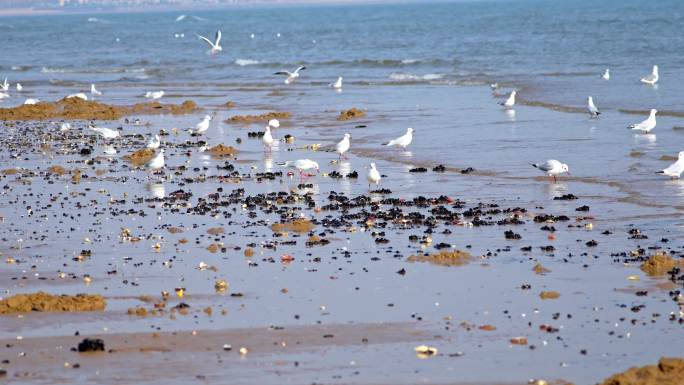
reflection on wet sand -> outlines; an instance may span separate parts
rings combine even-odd
[[[147,190],[151,193],[151,197],[161,199],[165,197],[165,187],[163,183],[156,182],[156,183],[151,182],[147,184]]]

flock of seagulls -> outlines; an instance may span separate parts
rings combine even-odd
[[[554,159],[550,159],[543,163],[532,163],[532,166],[540,170],[556,181],[557,176],[564,173],[569,173],[568,165]],[[652,131],[656,126],[656,115],[658,111],[651,108],[649,117],[640,123],[629,125],[628,128],[635,131],[646,134]],[[679,178],[684,169],[684,151],[679,153],[679,158],[674,164],[664,170],[657,172],[674,178]],[[651,74],[640,79],[641,82],[650,85],[655,86],[659,79],[658,65],[654,65]],[[587,110],[592,118],[598,118],[601,113],[595,104],[592,96],[587,97]],[[498,103],[508,109],[512,109],[515,104],[515,100],[517,92],[513,89],[505,101]],[[606,69],[600,78],[606,80],[610,80],[610,69]],[[499,88],[498,83],[494,83],[489,86],[494,92]]]

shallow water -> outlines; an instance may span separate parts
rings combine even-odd
[[[560,3],[547,7],[522,1],[503,8],[494,3],[349,7],[238,9],[199,15],[209,20],[174,23],[175,14],[97,15],[99,22],[88,22],[85,15],[4,19],[13,26],[2,35],[14,56],[0,58],[1,69],[26,86],[26,94],[1,103],[15,106],[26,96],[51,100],[97,83],[107,103],[130,104],[147,90],[166,89],[165,103],[191,99],[217,115],[206,137],[207,143],[238,145],[238,161],[227,159],[242,174],[281,170],[276,162],[306,157],[319,161],[323,173],[358,171],[361,178],[336,180],[322,175],[308,179],[312,187],[300,190],[298,177],[234,183],[211,178],[228,173],[217,168],[226,162],[197,151],[184,129],[193,126],[204,112],[187,116],[141,116],[143,124],[96,122],[109,127],[123,126],[123,134],[146,134],[178,127],[181,131],[163,138],[167,152],[167,179],[124,167],[120,157],[143,145],[130,137],[116,145],[119,155],[105,158],[101,141],[91,157],[60,153],[61,146],[93,144],[91,136],[81,136],[82,121],[68,137],[41,135],[56,130],[54,125],[27,132],[24,125],[3,124],[2,168],[24,168],[37,174],[2,178],[2,253],[22,263],[0,265],[0,281],[9,294],[43,289],[55,293],[103,293],[110,301],[105,314],[28,315],[24,318],[3,317],[0,338],[105,333],[356,323],[413,322],[436,337],[429,343],[445,354],[417,361],[409,343],[330,349],[329,355],[303,354],[317,368],[316,375],[292,371],[291,378],[339,383],[487,381],[523,382],[532,377],[559,378],[591,384],[629,366],[655,362],[659,356],[680,354],[681,326],[667,317],[678,310],[663,288],[665,277],[652,279],[612,254],[650,247],[664,247],[674,255],[681,254],[684,184],[653,174],[670,163],[658,158],[680,152],[682,118],[660,116],[654,135],[635,135],[624,127],[643,118],[618,112],[616,108],[658,108],[676,110],[681,66],[674,57],[680,39],[664,32],[678,24],[680,3],[672,2],[642,14],[639,2],[587,4]],[[465,201],[465,209],[481,203],[525,208],[524,225],[473,227],[441,223],[433,228],[431,251],[441,241],[469,251],[478,258],[466,266],[446,267],[406,262],[406,257],[424,250],[408,236],[424,236],[425,227],[409,228],[398,223],[364,231],[364,224],[352,222],[328,235],[330,245],[305,248],[306,235],[275,237],[268,225],[279,220],[279,215],[234,204],[206,216],[173,211],[158,199],[180,189],[192,192],[191,207],[223,187],[222,199],[237,188],[246,195],[283,191],[312,192],[317,208],[327,204],[331,190],[353,197],[368,193],[364,167],[375,161],[393,198],[445,195]],[[588,91],[607,103],[601,119],[537,107],[517,106],[514,113],[500,109],[486,82],[495,80],[523,87],[520,98],[580,107]],[[245,126],[223,123],[227,117],[274,110],[294,113],[273,136],[294,135],[295,144],[282,143],[270,154],[264,153],[259,140],[247,138],[247,132],[263,130],[261,123]],[[191,305],[190,316],[139,318],[125,314],[129,307],[145,305],[136,298],[181,286],[188,290],[183,300]],[[655,42],[648,52],[661,62],[663,84],[656,90],[637,83],[652,63],[636,64],[629,57],[648,42]],[[552,184],[528,164],[552,157],[568,162],[572,174]],[[351,159],[337,163],[335,153],[303,149],[308,144],[333,145],[345,131],[353,134]],[[224,52],[215,58],[205,55],[193,32],[210,34],[219,24],[224,31]],[[71,43],[64,44],[38,37],[34,48],[41,56],[17,48],[18,43],[44,26]],[[90,177],[71,185],[69,177],[45,177],[45,170],[53,164],[82,169]],[[411,126],[418,130],[408,152],[378,145]],[[303,63],[309,66],[298,83],[287,87],[269,73]],[[569,216],[571,221],[555,223],[554,240],[531,217],[543,213]],[[367,109],[367,117],[345,122],[335,121],[338,111],[352,107]],[[279,375],[259,375],[259,364],[244,373],[251,383],[280,383]],[[587,36],[611,35],[610,50],[592,49],[586,46]],[[636,20],[657,23],[663,32],[655,37],[654,27],[617,34]],[[415,166],[434,167],[439,163],[451,168],[446,172],[408,173]],[[350,360],[383,368],[354,375]],[[214,293],[214,279],[228,279],[231,291],[224,295]],[[615,69],[615,81],[601,82],[598,76],[606,64]],[[347,80],[341,93],[325,87],[340,74]],[[296,203],[305,216],[321,220],[338,212],[315,213]],[[526,336],[535,348],[510,345],[510,337]],[[143,240],[129,243],[119,237],[124,227]],[[561,292],[558,300],[540,300],[542,289]],[[246,259],[240,249],[254,241],[257,255]],[[390,244],[377,244],[371,231],[385,231]],[[628,230],[637,227],[650,238],[629,240]],[[227,252],[210,253],[206,247],[213,242],[223,242]],[[537,261],[552,271],[543,277],[531,272]],[[84,248],[94,255],[82,263],[71,261]],[[510,229],[522,235],[521,241],[504,240],[503,232]],[[225,227],[226,233],[215,238],[205,232],[212,227]],[[218,268],[217,272],[196,270],[200,260]],[[512,22],[533,9],[537,17],[521,23]],[[558,334],[539,331],[541,323],[560,328]],[[49,152],[32,146],[43,139],[53,145]],[[24,135],[30,146],[6,146]],[[145,48],[142,39],[161,39],[164,43]],[[573,201],[552,200],[569,192],[580,198]],[[483,323],[497,326],[493,333],[476,329]],[[169,234],[166,225],[184,228],[183,234]],[[282,254],[294,255],[294,263],[280,264]],[[188,183],[182,179],[204,175],[205,182]],[[237,103],[234,109],[218,107],[229,99]],[[74,274],[74,278],[58,279],[58,270]],[[215,309],[211,318],[200,310],[208,305]],[[90,286],[82,283],[84,273],[94,277]],[[607,20],[605,8],[622,16]],[[297,245],[267,245],[297,239]],[[30,66],[26,71],[11,71],[11,66]],[[467,176],[457,171],[469,167],[476,170]],[[574,211],[581,205],[590,205],[590,212]],[[263,19],[274,20],[264,33]],[[553,244],[553,254],[539,249]],[[184,164],[189,171],[173,175]],[[497,33],[510,25],[512,33]]]

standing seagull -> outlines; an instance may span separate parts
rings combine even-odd
[[[339,155],[340,159],[341,158],[347,159],[348,158],[344,155],[350,148],[350,140],[351,136],[349,133],[345,133],[343,139],[339,142],[337,143],[336,147],[336,151]]]
[[[596,118],[601,114],[597,107],[595,105],[592,97],[590,95],[587,100],[588,102],[588,110],[591,116],[592,117],[596,117]]]
[[[118,138],[121,136],[120,135],[119,131],[110,129],[105,127],[96,127],[91,125],[90,128],[91,130],[96,132],[100,134],[104,139],[111,139]]]
[[[217,54],[218,52],[222,51],[222,46],[221,48],[220,42],[222,35],[220,30],[217,30],[215,37],[215,42],[210,41],[209,39],[203,36],[199,35],[197,35],[199,39],[203,40],[207,43],[208,43],[211,48],[210,52],[212,56],[213,55]]]
[[[654,65],[651,74],[645,77],[640,79],[641,82],[647,84],[651,85],[655,85],[658,81],[659,80],[658,67],[657,65]]]
[[[384,144],[386,146],[396,146],[404,148],[404,149],[412,142],[414,129],[412,128],[407,128],[406,133],[403,135]]]
[[[148,161],[146,165],[149,171],[150,170],[153,174],[157,171],[161,169],[165,166],[164,149],[161,149],[157,155],[149,161]]]
[[[95,84],[91,84],[90,93],[93,95],[101,96],[102,94],[102,92],[96,89]]]
[[[543,163],[532,163],[531,165],[536,168],[547,174],[548,176],[553,178],[554,182],[556,182],[556,176],[563,173],[569,173],[569,169],[567,164],[562,163],[559,161],[554,159],[550,159]]]
[[[296,80],[299,76],[300,76],[299,71],[304,70],[307,68],[304,66],[300,66],[294,72],[284,71],[280,71],[273,74],[276,75],[286,75],[287,77],[284,82],[285,84],[289,84]]]
[[[158,134],[157,133],[154,137],[150,138],[146,147],[149,149],[151,149],[155,150],[160,147],[161,142]]]
[[[146,98],[156,100],[162,98],[165,93],[162,89],[161,91],[149,91],[143,96]]]
[[[602,79],[605,80],[610,80],[610,70],[608,69],[607,68],[602,76]]]
[[[627,127],[630,129],[647,133],[654,129],[656,126],[656,117],[657,109],[651,109],[649,117],[645,120],[637,124],[633,124]]]
[[[335,83],[330,83],[329,86],[337,90],[338,90],[342,89],[342,85],[343,77],[340,76]]]
[[[312,169],[316,170],[317,174],[320,171],[318,163],[309,159],[301,159],[293,161],[287,161],[278,165],[286,167],[298,169],[301,179],[305,176],[312,176],[312,174],[305,174],[304,172]]]
[[[191,134],[200,135],[204,134],[208,129],[210,125],[212,118],[210,115],[205,115],[203,119],[198,123],[196,125],[194,130],[191,129],[190,132]]]
[[[263,136],[262,141],[267,150],[270,151],[274,142],[274,139],[271,133],[271,126],[267,125]]]
[[[678,160],[674,163],[668,167],[661,171],[655,172],[658,174],[662,174],[669,177],[674,178],[679,178],[681,174],[684,170],[684,151],[680,151],[678,155]]]
[[[498,103],[501,105],[505,107],[506,108],[512,108],[515,104],[515,99],[517,91],[513,90],[510,94],[506,101],[504,102]]]
[[[367,175],[367,180],[369,184],[369,189],[372,184],[378,185],[381,179],[381,175],[377,169],[375,163],[370,163],[370,167],[369,171]]]
[[[19,92],[23,91],[23,87],[20,83],[16,83],[16,90]]]

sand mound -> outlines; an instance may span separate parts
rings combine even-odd
[[[145,148],[136,151],[128,155],[123,156],[123,159],[128,162],[135,166],[142,166],[148,163],[155,155],[155,150],[147,148]]]
[[[78,98],[66,98],[55,102],[43,102],[32,105],[25,105],[9,108],[0,108],[0,120],[4,121],[13,120],[35,120],[58,119],[105,120],[115,120],[127,115],[136,114],[160,114],[164,113],[177,114],[185,114],[197,110],[197,105],[191,101],[185,101],[181,105],[163,104],[156,102],[139,103],[131,106],[118,106],[105,104],[95,101],[88,101]]]
[[[271,112],[260,115],[235,115],[224,122],[229,123],[247,123],[264,122],[268,121],[272,119],[288,119],[292,116],[290,112]]]
[[[237,151],[234,147],[221,144],[216,145],[216,146],[209,148],[206,152],[214,156],[231,156],[237,153]]]
[[[448,266],[459,266],[467,264],[472,260],[472,256],[468,252],[459,250],[454,250],[452,251],[441,251],[437,253],[426,255],[413,255],[408,257],[408,261],[413,262],[426,262],[439,265]]]
[[[682,385],[684,382],[684,360],[679,358],[670,358],[663,357],[659,361],[657,365],[649,365],[641,367],[633,367],[624,372],[612,376],[604,381],[601,385]]]
[[[311,221],[304,219],[297,219],[290,222],[282,223],[276,223],[271,226],[272,232],[280,233],[290,231],[303,233],[313,230],[314,225]]]
[[[40,312],[66,312],[89,311],[100,311],[105,309],[106,305],[105,299],[99,295],[93,295],[79,294],[74,296],[68,295],[52,295],[41,291],[36,293],[28,294],[18,294],[0,301],[0,314],[5,314],[29,312],[35,311]]]
[[[664,275],[675,267],[684,265],[683,261],[679,260],[675,260],[670,256],[666,254],[659,253],[652,256],[640,266],[640,269],[648,275],[652,276],[657,275]]]
[[[359,118],[365,116],[365,112],[359,109],[355,108],[350,108],[352,109],[342,111],[336,120],[343,121]]]

